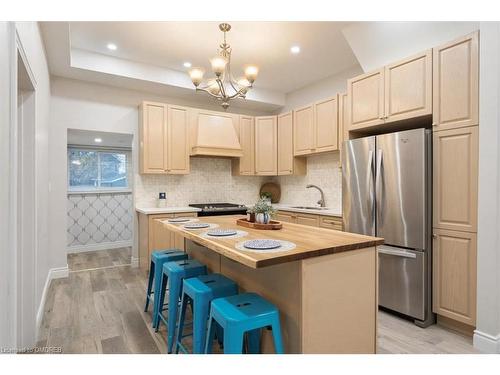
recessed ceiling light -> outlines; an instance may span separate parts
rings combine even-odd
[[[189,62],[184,62],[183,65],[184,67],[189,68],[193,65]]]
[[[102,141],[102,139],[100,138],[96,138],[95,137],[94,142],[99,143],[103,142]]]
[[[112,43],[108,43],[107,46],[108,49],[111,50],[117,50],[117,45]]]
[[[291,53],[296,54],[300,53],[300,47],[298,46],[292,46],[290,49]]]

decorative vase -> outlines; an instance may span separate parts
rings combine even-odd
[[[270,217],[268,213],[260,213],[256,214],[256,222],[262,224],[268,224],[270,220]]]

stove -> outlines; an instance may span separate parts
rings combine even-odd
[[[190,207],[200,208],[202,210],[198,214],[198,216],[212,216],[231,215],[235,215],[239,214],[242,215],[246,215],[247,207],[243,205],[228,203],[208,203],[204,204],[189,204]]]

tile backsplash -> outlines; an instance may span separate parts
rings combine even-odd
[[[204,203],[227,202],[245,204],[252,204],[257,200],[260,187],[265,181],[275,181],[281,185],[282,194],[280,204],[315,205],[320,196],[316,189],[306,189],[306,184],[316,184],[324,190],[327,206],[337,211],[341,211],[341,173],[339,167],[339,153],[330,153],[311,156],[308,157],[308,171],[306,176],[290,176],[268,177],[246,176],[231,176],[231,159],[221,158],[191,157],[191,173],[187,175],[135,175],[135,204],[138,206],[153,207],[157,205],[158,192],[167,192],[167,206],[185,206],[191,203]]]
[[[191,157],[190,175],[142,175],[136,174],[135,187],[136,206],[156,206],[158,192],[167,192],[167,206],[186,206],[192,203],[207,203],[226,202],[242,204],[253,204],[258,198],[259,190],[263,182],[270,178],[253,176],[231,176],[231,160],[226,158]]]
[[[307,184],[313,184],[318,186],[324,191],[326,206],[338,212],[341,212],[342,204],[342,177],[338,152],[334,152],[309,156],[307,160],[307,174],[304,176],[285,176],[273,177],[272,180],[278,182],[281,186],[281,204],[316,206],[321,194],[315,188],[306,189]]]

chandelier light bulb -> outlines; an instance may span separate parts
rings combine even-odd
[[[204,74],[204,70],[200,68],[194,68],[189,71],[189,73],[190,77],[193,83],[197,88],[201,82],[202,82]]]
[[[251,65],[250,65],[245,68],[245,76],[248,81],[252,84],[255,80],[257,78],[258,72],[258,67]]]
[[[219,85],[216,80],[212,79],[213,80],[209,80],[207,84],[208,84],[207,90],[211,93],[215,95],[217,95],[220,93],[220,89]]]
[[[211,65],[213,71],[216,76],[220,76],[224,71],[227,63],[227,61],[224,57],[220,56],[218,56],[211,59],[210,60]]]

